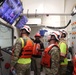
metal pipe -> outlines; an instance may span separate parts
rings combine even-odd
[[[54,29],[64,29],[69,26],[69,25],[71,22],[71,21],[70,19],[66,26],[60,27],[56,27],[46,26],[47,28]]]
[[[58,15],[62,16],[65,15],[66,16],[70,16],[72,14],[70,13],[38,13],[36,14],[41,16],[48,15]],[[30,13],[27,15],[36,15],[35,14],[35,13]],[[27,13],[23,13],[20,15],[26,15],[28,14]]]

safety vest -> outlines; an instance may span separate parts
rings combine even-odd
[[[22,49],[20,56],[20,58],[31,58],[32,55],[33,45],[32,41],[29,39],[27,39],[26,44]]]
[[[43,53],[37,50],[40,50],[40,43],[34,43],[33,51],[33,55],[41,55]]]
[[[66,40],[61,40],[59,44],[60,50],[60,56],[63,56],[64,58],[64,62],[61,62],[61,65],[67,65],[68,64],[67,55],[68,47],[65,41]]]
[[[54,46],[59,48],[57,44],[51,44],[51,45],[47,47],[44,51],[41,62],[41,65],[46,67],[49,68],[51,67],[51,57],[52,57],[49,53],[49,51],[53,48],[51,47],[55,47]]]
[[[73,71],[73,75],[76,75],[76,54],[73,58],[73,63],[74,67]]]

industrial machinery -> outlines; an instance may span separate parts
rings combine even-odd
[[[11,55],[13,43],[13,28],[9,25],[2,23],[0,23],[0,75],[9,75],[10,71],[10,67]]]
[[[11,56],[13,43],[14,33],[13,35],[14,30],[13,32],[13,27],[10,25],[5,24],[0,22],[0,75],[10,75],[10,66]],[[13,24],[14,22],[19,16],[20,18],[19,19],[15,25],[17,28],[21,28],[25,23],[26,25],[27,20],[28,21],[26,17],[24,16],[22,16],[20,17],[21,12],[22,14],[23,8],[21,2],[18,0],[17,1],[16,3],[15,0],[4,0],[4,4],[3,2],[2,5],[0,8],[1,12],[0,13],[0,18],[1,18],[10,24]],[[72,29],[70,38],[71,38],[70,42],[71,46],[71,50],[70,50],[72,53],[72,57],[76,52],[76,12],[74,12],[70,15],[72,15],[72,18],[71,18],[66,26],[62,27],[54,27],[46,26],[46,28],[52,29],[55,30],[65,29],[65,28],[69,26],[67,25],[72,25],[71,26]],[[45,34],[42,35],[44,40],[45,46],[47,46],[47,41],[46,43],[47,35],[43,35]],[[67,75],[71,75],[72,71],[70,71],[70,68],[68,68]],[[45,24],[44,26],[40,27],[39,27],[36,29],[32,27],[34,33],[34,30],[37,30],[43,27],[45,27]],[[11,7],[10,5],[8,5],[12,3],[13,4]],[[8,4],[9,3],[6,1],[12,2]],[[13,6],[15,3],[15,7],[13,7]],[[44,30],[46,33],[48,32]],[[18,9],[16,12],[17,7]],[[72,61],[71,59],[70,61]],[[70,65],[69,67],[71,67]]]
[[[71,39],[72,41],[71,42],[73,53],[74,56],[76,52],[76,15],[74,15],[71,20],[73,22],[71,23],[72,29],[72,34]]]

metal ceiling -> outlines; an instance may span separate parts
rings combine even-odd
[[[23,4],[24,10],[24,14],[30,14],[28,15],[33,14],[31,15],[36,14],[43,15],[47,14],[52,15],[70,15],[74,6],[76,5],[76,0],[32,0],[32,2],[29,0],[21,0]],[[41,11],[39,8],[39,5],[41,5],[41,3],[43,7]]]

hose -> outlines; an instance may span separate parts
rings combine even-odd
[[[46,26],[47,28],[54,29],[64,29],[69,26],[69,25],[71,22],[71,21],[70,19],[66,26],[60,27],[56,27]]]

